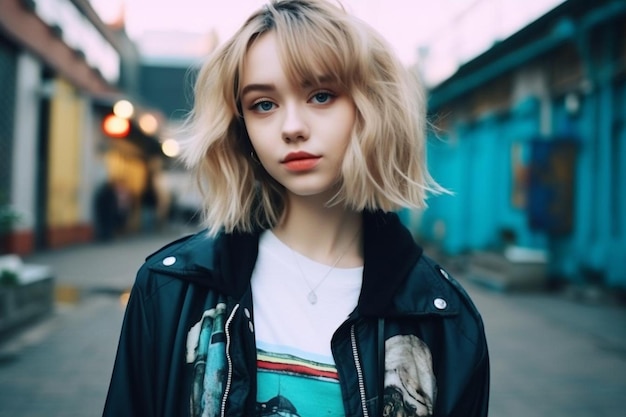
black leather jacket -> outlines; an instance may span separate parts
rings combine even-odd
[[[489,358],[482,320],[466,292],[441,267],[425,256],[395,214],[377,212],[364,214],[364,268],[362,289],[357,308],[335,332],[331,345],[339,376],[346,416],[421,416],[478,417],[487,415],[489,391]],[[141,416],[177,417],[194,415],[193,394],[194,365],[186,361],[186,344],[190,329],[206,311],[221,303],[226,306],[225,315],[223,352],[225,369],[218,370],[219,383],[212,387],[220,399],[219,410],[210,415],[254,417],[256,402],[256,353],[253,322],[254,318],[250,281],[258,250],[258,234],[224,234],[215,239],[208,239],[205,232],[175,241],[149,257],[138,273],[127,308],[110,386],[103,415],[108,417]]]

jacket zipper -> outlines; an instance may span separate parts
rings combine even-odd
[[[223,417],[225,417],[225,411],[227,398],[229,394],[232,382],[232,376],[233,372],[232,359],[230,353],[230,346],[231,340],[230,329],[230,325],[239,307],[239,304],[236,304],[233,309],[225,324],[225,329],[224,329],[226,340],[226,348],[227,372],[227,379],[221,406],[220,415]]]
[[[365,417],[369,417],[368,411],[366,405],[366,397],[364,380],[363,376],[362,367],[358,353],[356,342],[355,326],[356,325],[352,324],[350,334],[353,357],[356,369],[359,389],[362,407],[363,415]]]

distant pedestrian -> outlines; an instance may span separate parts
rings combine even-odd
[[[239,416],[403,416],[486,417],[489,389],[489,360],[482,319],[467,294],[445,270],[425,255],[393,211],[402,207],[423,208],[427,194],[444,191],[429,176],[425,162],[425,102],[414,81],[384,40],[367,25],[331,3],[320,0],[278,0],[255,12],[237,33],[213,54],[198,75],[189,139],[184,145],[184,161],[196,172],[205,192],[204,215],[207,230],[179,240],[150,256],[138,274],[128,304],[104,413],[104,417]]]
[[[157,216],[159,204],[159,198],[152,173],[148,175],[140,197],[140,205],[141,217],[142,231],[147,232],[153,232],[157,226]]]
[[[117,230],[118,214],[118,201],[114,182],[108,179],[98,187],[94,196],[94,222],[96,239],[100,241],[109,241],[113,239]]]
[[[129,220],[133,209],[133,195],[123,179],[119,178],[114,181],[114,188],[116,196],[117,208],[116,213],[117,215],[116,226],[115,230],[117,235],[123,235],[127,232]]]

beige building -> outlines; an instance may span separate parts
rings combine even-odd
[[[117,30],[104,24],[86,0],[0,0],[0,120],[0,203],[1,207],[9,206],[19,213],[20,220],[3,239],[2,251],[24,254],[40,249],[53,248],[90,241],[94,238],[94,224],[93,203],[95,191],[99,184],[112,177],[125,181],[135,197],[144,185],[149,159],[160,156],[158,140],[158,114],[154,114],[157,128],[149,131],[139,127],[138,119],[150,111],[133,98],[134,69],[138,64],[138,55],[134,46],[122,30]],[[120,98],[127,98],[135,104],[135,112],[130,118],[130,129],[124,138],[114,139],[107,136],[102,129],[102,118],[112,111],[113,104]]]

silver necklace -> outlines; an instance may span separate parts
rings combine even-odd
[[[329,269],[325,274],[318,282],[315,286],[311,286],[307,279],[305,274],[300,265],[296,252],[289,246],[298,269],[303,279],[310,291],[307,295],[307,299],[310,304],[314,305],[318,302],[318,297],[316,291],[322,284],[335,268],[341,260],[347,253],[359,235],[359,231],[354,235],[354,236],[345,250],[335,261]]]

